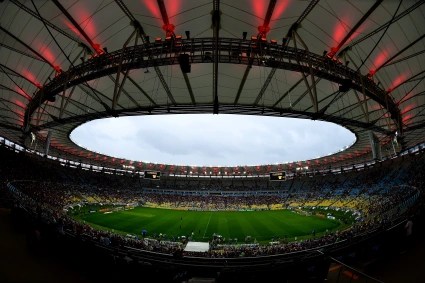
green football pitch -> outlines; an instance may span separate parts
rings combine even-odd
[[[290,241],[311,236],[314,229],[317,237],[327,230],[334,231],[340,227],[340,222],[323,217],[315,216],[306,216],[287,210],[253,211],[194,211],[163,209],[142,207],[137,207],[133,209],[117,211],[110,213],[96,212],[81,214],[76,218],[89,224],[96,228],[102,229],[113,230],[118,233],[137,235],[140,237],[143,229],[147,230],[147,237],[163,234],[169,239],[176,239],[180,236],[192,237],[193,241],[209,241],[215,233],[227,239],[235,239],[239,242],[244,242],[247,235],[261,243],[273,240],[284,239]]]

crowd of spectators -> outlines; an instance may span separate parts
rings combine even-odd
[[[203,193],[195,194],[186,194],[183,188],[169,191],[172,186],[167,185],[168,194],[162,194],[156,183],[145,182],[130,176],[114,176],[68,168],[49,162],[44,162],[21,153],[16,153],[0,147],[6,158],[0,161],[1,178],[3,185],[7,184],[16,201],[14,206],[23,208],[42,221],[56,229],[58,233],[64,235],[68,233],[82,239],[88,239],[102,245],[119,248],[128,247],[149,251],[171,254],[183,251],[185,241],[170,241],[159,238],[155,239],[124,235],[96,229],[86,224],[76,221],[65,212],[64,208],[77,204],[98,203],[121,204],[136,203],[142,205],[155,205],[160,207],[165,204],[169,208],[212,210],[263,209],[279,209],[286,208],[292,204],[302,205],[314,202],[319,206],[325,203],[325,199],[332,197],[335,201],[356,198],[368,199],[367,206],[357,207],[365,213],[361,221],[346,230],[329,233],[323,236],[301,241],[271,243],[267,245],[250,244],[246,245],[228,244],[211,241],[210,250],[204,253],[182,253],[188,255],[215,257],[229,257],[252,256],[295,252],[348,240],[360,233],[390,223],[392,218],[406,210],[411,203],[405,203],[423,189],[425,177],[424,172],[425,158],[423,154],[401,157],[359,172],[352,172],[335,176],[321,176],[291,181],[274,193],[266,193],[264,188],[254,189],[256,185],[262,184],[263,180],[258,180],[249,185],[249,194],[242,194],[242,190],[237,190],[230,194],[217,194],[221,187],[215,187],[210,190],[202,188]],[[195,186],[202,186],[202,181],[196,181]],[[148,193],[141,188],[145,187],[152,189]],[[195,191],[192,187],[186,191]]]

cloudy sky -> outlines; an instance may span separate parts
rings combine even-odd
[[[352,144],[355,140],[355,136],[346,129],[338,125],[326,122],[287,118],[228,115],[196,114],[198,115],[163,115],[111,118],[91,121],[79,127],[72,132],[71,139],[76,143],[85,148],[101,153],[116,157],[139,161],[180,165],[196,165],[225,166],[271,164],[309,159],[330,154]]]

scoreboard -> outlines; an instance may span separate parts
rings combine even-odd
[[[286,172],[282,171],[280,172],[271,172],[269,178],[270,181],[285,181],[286,179]]]
[[[144,179],[156,180],[160,180],[160,178],[161,172],[157,171],[145,171],[144,174]]]

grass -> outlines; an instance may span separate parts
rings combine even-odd
[[[191,211],[164,209],[140,207],[129,210],[116,211],[106,214],[102,212],[83,213],[73,216],[78,219],[101,229],[113,230],[118,233],[129,234],[141,236],[142,229],[147,229],[147,237],[154,237],[162,233],[168,239],[176,239],[180,236],[190,237],[193,231],[192,241],[209,241],[215,232],[227,239],[236,239],[240,242],[244,242],[247,235],[261,243],[282,239],[291,240],[309,237],[313,229],[316,231],[316,236],[323,234],[326,230],[333,231],[341,227],[341,222],[317,216],[304,216],[288,210],[256,211]]]

